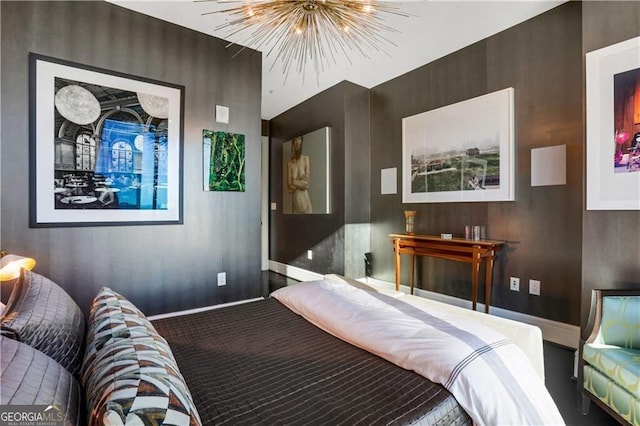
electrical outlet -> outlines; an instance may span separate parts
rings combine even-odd
[[[515,277],[510,277],[510,290],[515,291],[519,291],[520,279],[521,278]]]
[[[313,256],[313,254],[312,250],[308,250],[307,253],[307,258],[310,260],[312,260]]]
[[[535,280],[531,279],[529,281],[529,292],[530,294],[540,296],[540,286],[541,284],[539,280]]]
[[[226,284],[226,272],[221,272],[217,274],[217,285],[220,286],[225,286]]]

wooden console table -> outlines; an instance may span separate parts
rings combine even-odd
[[[473,311],[477,308],[478,278],[481,262],[486,259],[485,288],[485,312],[489,313],[493,267],[496,253],[501,250],[505,243],[504,241],[488,240],[469,240],[461,238],[443,239],[438,236],[407,234],[389,234],[394,245],[395,257],[395,280],[396,290],[399,290],[401,263],[401,254],[411,254],[411,270],[410,279],[411,293],[413,295],[415,267],[415,256],[422,256],[438,258],[470,263],[472,264],[472,295]]]

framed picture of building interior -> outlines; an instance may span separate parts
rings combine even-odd
[[[160,224],[182,224],[182,156],[184,87],[31,53],[30,61],[30,227]]]
[[[297,136],[283,144],[283,213],[288,214],[327,214],[331,213],[330,204],[330,136],[331,130],[328,126],[317,130]]]
[[[514,88],[507,88],[502,90],[404,118],[402,122],[402,185],[403,203],[514,201],[514,166]]]
[[[587,189],[587,210],[640,210],[640,36],[586,54],[586,74],[587,160],[586,167]]]

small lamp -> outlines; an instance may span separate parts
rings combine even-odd
[[[29,270],[33,269],[36,263],[35,259],[7,253],[3,251],[0,254],[0,281],[9,281],[19,277],[21,268]]]

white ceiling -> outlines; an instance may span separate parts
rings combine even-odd
[[[345,56],[337,56],[336,64],[321,73],[318,79],[310,63],[302,76],[292,70],[286,80],[281,66],[277,63],[271,70],[276,54],[263,57],[262,103],[262,119],[270,119],[318,93],[344,80],[370,88],[396,77],[553,8],[566,1],[517,0],[505,1],[480,1],[430,0],[397,2],[403,12],[407,12],[412,17],[385,16],[385,24],[399,31],[384,35],[396,45],[385,46],[385,52],[370,53],[369,58],[364,58],[355,53],[350,56],[351,64]],[[228,36],[229,30],[216,30],[226,19],[226,14],[202,15],[208,12],[224,9],[240,4],[229,0],[196,2],[189,0],[159,1],[148,0],[107,0],[111,3],[198,31],[241,44],[247,35]],[[262,49],[265,53],[268,47]]]

